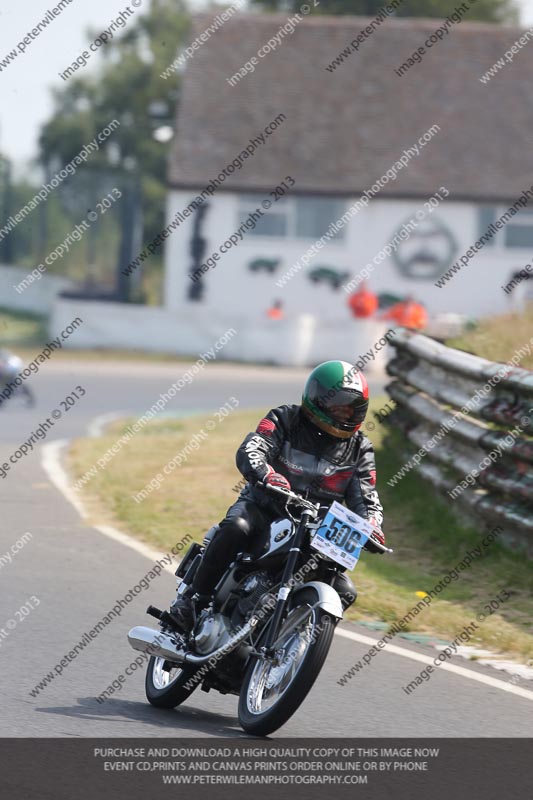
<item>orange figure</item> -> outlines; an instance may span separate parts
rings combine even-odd
[[[405,300],[395,304],[384,314],[383,319],[389,319],[395,322],[400,326],[416,330],[424,329],[427,325],[428,321],[428,315],[426,310],[423,305],[417,302],[412,298],[408,297]]]
[[[275,300],[270,308],[266,312],[267,316],[271,319],[279,320],[284,318],[283,304],[281,300]]]
[[[367,289],[364,283],[361,288],[351,294],[348,300],[348,304],[353,314],[357,318],[366,318],[372,316],[378,308],[378,299],[376,295]]]

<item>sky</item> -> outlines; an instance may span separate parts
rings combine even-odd
[[[85,33],[88,27],[104,31],[127,5],[128,0],[73,0],[30,45],[0,72],[0,150],[14,161],[18,172],[37,154],[37,143],[40,127],[49,117],[53,108],[50,88],[65,85],[58,73],[67,68],[86,47],[87,39]],[[0,61],[14,49],[55,4],[54,0],[31,0],[33,2],[3,3],[0,12]],[[533,0],[516,0],[522,12],[522,24],[528,27],[533,24]],[[199,11],[209,5],[209,0],[189,0],[189,5]],[[138,14],[151,0],[129,0],[131,10],[138,3]],[[100,59],[96,53],[86,69],[94,69]]]
[[[53,101],[50,88],[66,85],[59,76],[87,47],[86,29],[105,30],[129,4],[131,10],[141,14],[151,0],[73,0],[54,20],[0,73],[0,151],[15,161],[18,166],[35,157],[40,127],[49,117],[53,109]],[[31,2],[3,2],[0,7],[0,61],[5,58],[46,15],[48,10],[57,6],[57,0],[31,0]],[[200,11],[209,4],[208,0],[189,0],[189,6]],[[95,54],[85,69],[92,70],[98,65],[101,56]]]

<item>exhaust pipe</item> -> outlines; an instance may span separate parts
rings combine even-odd
[[[157,657],[161,657],[178,664],[187,663],[198,667],[213,659],[218,660],[232,651],[249,636],[259,622],[259,618],[253,617],[243,627],[222,646],[213,652],[203,656],[198,656],[178,648],[176,641],[171,635],[142,626],[138,626],[131,629],[128,635],[128,641],[132,648]]]
[[[185,651],[179,648],[175,639],[168,634],[143,626],[138,626],[131,629],[128,634],[128,642],[133,649],[158,657],[164,658],[179,664],[183,663],[185,655]]]

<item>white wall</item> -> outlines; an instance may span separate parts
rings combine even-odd
[[[274,282],[300,258],[313,241],[300,239],[276,239],[248,234],[205,275],[206,294],[203,303],[193,304],[186,301],[186,291],[191,282],[187,275],[191,259],[189,251],[194,216],[182,223],[166,242],[166,307],[176,310],[192,305],[201,305],[211,309],[239,310],[246,309],[251,318],[259,319],[275,297],[283,300],[287,314],[310,313],[343,325],[352,319],[346,304],[347,295],[341,290],[337,292],[322,284],[314,285],[305,277],[306,273],[320,265],[329,265],[356,276],[394,236],[402,224],[424,208],[424,201],[383,200],[376,198],[347,224],[345,241],[326,245],[297,276],[281,289]],[[424,280],[403,277],[391,256],[375,267],[368,285],[372,290],[403,295],[411,294],[425,303],[430,313],[455,312],[475,317],[508,310],[510,301],[501,288],[510,278],[513,271],[522,268],[532,257],[529,249],[505,249],[486,247],[443,288],[434,286],[435,278]],[[237,194],[218,192],[210,202],[201,234],[207,239],[206,257],[216,250],[239,226]],[[441,221],[452,233],[458,243],[454,261],[466,252],[479,237],[477,208],[474,204],[445,202],[426,218]],[[251,274],[246,263],[257,257],[282,258],[282,265],[275,274]],[[168,195],[168,218],[185,208],[197,194],[192,192],[174,191]],[[347,199],[347,206],[356,201]]]
[[[59,292],[72,286],[72,281],[61,277],[52,275],[42,275],[41,280],[36,280],[25,288],[20,294],[13,288],[19,285],[21,281],[25,279],[31,270],[23,268],[2,265],[0,267],[0,306],[11,309],[43,314],[49,314],[56,296]]]
[[[134,349],[196,357],[211,347],[232,327],[236,332],[218,354],[221,360],[267,363],[289,366],[308,366],[333,358],[356,361],[373,346],[387,328],[381,323],[371,322],[353,323],[349,328],[341,329],[309,315],[301,315],[278,321],[263,318],[255,325],[246,314],[227,310],[214,312],[205,308],[185,308],[178,312],[155,307],[113,303],[93,302],[59,298],[54,304],[49,327],[50,336],[64,329],[76,317],[80,316],[84,323],[77,329],[75,337],[65,341],[64,346],[78,349],[99,347],[103,348]],[[386,351],[382,350],[375,360],[368,359],[368,372],[382,370]]]

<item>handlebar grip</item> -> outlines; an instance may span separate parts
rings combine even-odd
[[[282,494],[285,496],[294,496],[296,497],[295,493],[290,490],[285,489],[267,483],[263,481],[257,481],[255,485],[263,489]]]
[[[387,547],[387,546],[383,545],[378,541],[371,536],[370,536],[368,540],[371,544],[383,552],[391,553],[394,552],[393,549]]]

